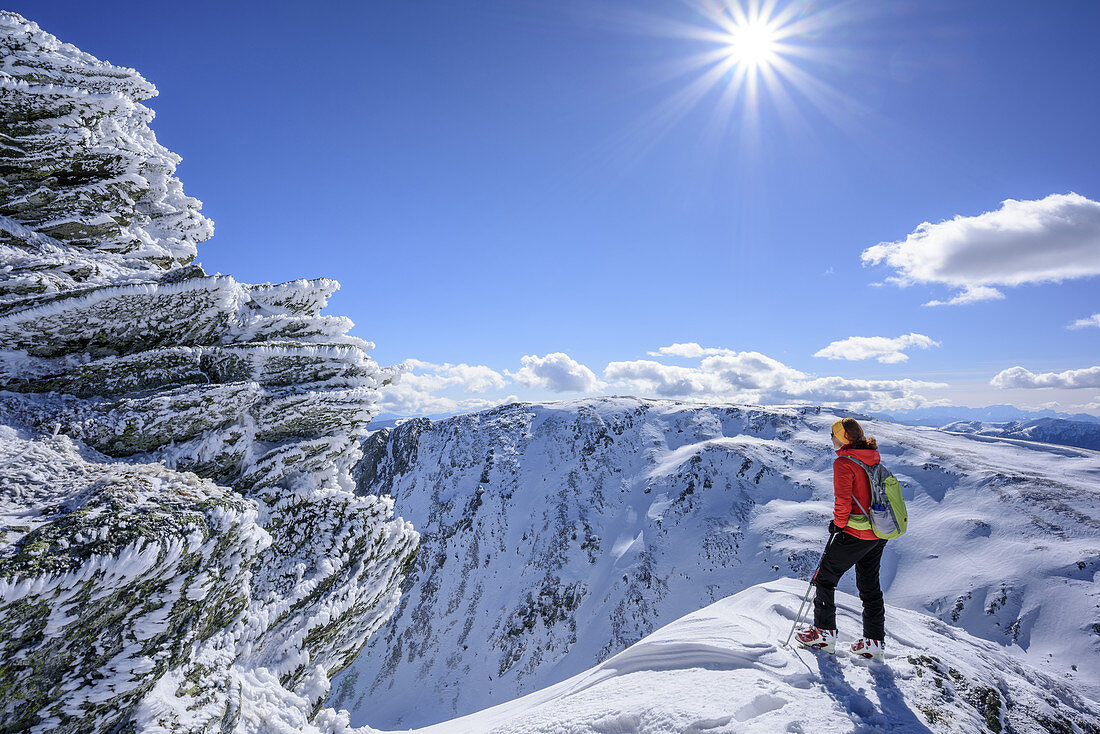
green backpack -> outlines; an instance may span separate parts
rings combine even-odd
[[[894,539],[905,533],[907,528],[907,510],[902,494],[900,483],[895,476],[880,463],[872,466],[845,454],[842,458],[847,458],[861,466],[867,473],[871,489],[871,503],[869,512],[853,495],[853,500],[862,511],[872,530],[877,537],[884,539]]]

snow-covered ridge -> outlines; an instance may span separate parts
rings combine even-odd
[[[834,656],[782,647],[805,587],[802,582],[782,578],[744,590],[676,620],[600,664],[562,682],[513,701],[465,717],[417,730],[417,734],[531,734],[631,732],[635,734],[771,734],[778,732],[880,732],[887,734],[930,732],[1100,732],[1100,707],[1063,683],[1019,662],[990,642],[979,640],[930,616],[890,607],[887,616],[893,636],[885,663],[872,663],[840,653]],[[843,633],[860,630],[860,601],[843,592],[837,596],[839,625]]]
[[[332,674],[346,666],[397,606],[400,579],[416,548],[417,533],[394,513],[391,499],[356,492],[350,469],[362,455],[357,441],[375,412],[376,391],[394,375],[366,356],[372,344],[347,335],[351,321],[319,313],[339,284],[326,278],[249,286],[189,264],[213,228],[173,174],[179,158],[159,145],[148,125],[153,113],[139,103],[157,92],[133,70],[109,65],[54,38],[18,15],[0,12],[0,456],[0,628],[5,632],[0,667],[17,660],[0,685],[0,729],[27,731],[340,731],[347,721],[321,706]]]
[[[982,436],[1044,442],[1096,450],[1100,450],[1100,423],[1049,418],[1041,418],[1032,420],[996,422],[974,421],[958,421],[944,426],[942,430]]]
[[[832,505],[830,425],[840,414],[824,409],[688,404],[627,398],[604,398],[545,404],[517,404],[437,421],[418,419],[369,435],[358,471],[361,491],[393,495],[397,510],[423,533],[420,552],[395,619],[335,681],[331,703],[351,710],[353,723],[385,728],[421,726],[495,705],[565,679],[605,660],[668,622],[749,586],[787,576],[807,578],[823,546]],[[1093,452],[1061,447],[980,441],[940,431],[860,418],[880,443],[884,463],[902,480],[910,511],[909,533],[888,546],[881,575],[888,603],[929,613],[997,644],[1057,677],[1100,694],[1099,584],[1100,560],[1100,461]]]

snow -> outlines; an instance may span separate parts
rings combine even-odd
[[[1080,726],[1100,726],[1100,708],[1066,685],[1017,662],[996,645],[946,625],[930,616],[888,606],[889,659],[879,664],[841,653],[834,656],[783,646],[805,588],[801,581],[780,578],[727,597],[661,628],[600,664],[557,684],[515,700],[464,717],[415,730],[419,734],[665,734],[676,731],[697,734],[770,734],[774,732],[984,732],[990,719],[1019,733],[1048,731],[1043,722],[1071,721]],[[860,629],[860,601],[852,595],[838,592],[838,626],[849,637]]]
[[[808,577],[821,552],[832,507],[830,425],[840,414],[825,409],[689,404],[628,398],[601,398],[542,404],[519,404],[436,421],[418,419],[370,436],[361,468],[360,491],[393,494],[396,511],[422,531],[421,553],[393,622],[372,639],[358,659],[335,679],[329,705],[350,710],[352,723],[392,729],[425,725],[486,708],[559,682],[605,660],[659,627],[733,592],[786,576]],[[1100,696],[1100,640],[1094,632],[1100,600],[1100,459],[1094,451],[969,437],[860,418],[882,448],[884,463],[902,480],[910,514],[909,532],[888,545],[881,574],[887,601],[960,627],[1049,674]],[[841,588],[855,590],[850,573]]]

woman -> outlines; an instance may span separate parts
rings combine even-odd
[[[867,509],[871,502],[870,482],[866,472],[852,457],[872,467],[880,462],[876,439],[866,437],[858,422],[850,417],[833,423],[832,440],[837,456],[833,463],[835,505],[833,519],[829,524],[830,540],[812,583],[816,586],[813,625],[799,632],[796,637],[802,646],[834,653],[837,631],[834,592],[841,577],[854,565],[856,569],[856,583],[863,606],[863,637],[851,645],[852,654],[875,659],[883,658],[885,613],[883,597],[879,582],[879,570],[882,553],[887,541],[876,537],[859,505]]]

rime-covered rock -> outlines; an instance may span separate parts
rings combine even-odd
[[[107,732],[123,722],[164,673],[178,670],[190,699],[227,702],[230,663],[234,657],[235,637],[244,634],[250,602],[252,566],[271,538],[257,523],[257,503],[193,474],[173,472],[159,465],[111,463],[89,454],[65,436],[37,438],[0,425],[0,521],[4,539],[0,551],[0,717],[6,731]],[[222,657],[223,665],[203,667],[200,661]]]
[[[33,230],[32,234],[7,229],[6,245],[38,251],[39,268],[21,267],[15,278],[29,292],[50,292],[77,283],[94,282],[105,275],[88,254],[115,253],[136,269],[166,269],[193,261],[197,244],[212,235],[212,224],[199,213],[200,202],[185,195],[174,172],[180,158],[160,145],[148,125],[154,113],[140,103],[156,95],[156,89],[134,70],[105,63],[59,40],[17,15],[5,12],[0,17],[3,44],[0,68],[0,213]]]
[[[389,498],[356,494],[350,471],[361,455],[358,439],[374,414],[377,390],[393,377],[365,354],[374,345],[349,335],[350,320],[320,313],[339,284],[327,278],[251,286],[224,275],[209,276],[192,260],[213,227],[173,175],[179,158],[159,145],[148,125],[154,114],[141,103],[157,91],[135,71],[97,60],[12,13],[0,13],[0,431],[18,427],[30,450],[0,470],[5,511],[0,528],[0,588],[15,601],[0,607],[0,627],[12,635],[3,650],[19,663],[17,685],[0,686],[0,722],[15,716],[34,731],[137,730],[203,731],[340,730],[347,720],[321,707],[330,676],[347,665],[396,607],[401,579],[416,547],[417,533],[393,514]],[[44,494],[23,492],[24,479],[41,476]],[[65,646],[73,634],[101,627],[84,644]],[[88,660],[117,668],[118,675],[98,675]],[[21,518],[47,515],[51,520],[28,530]],[[64,472],[97,479],[71,483]]]

